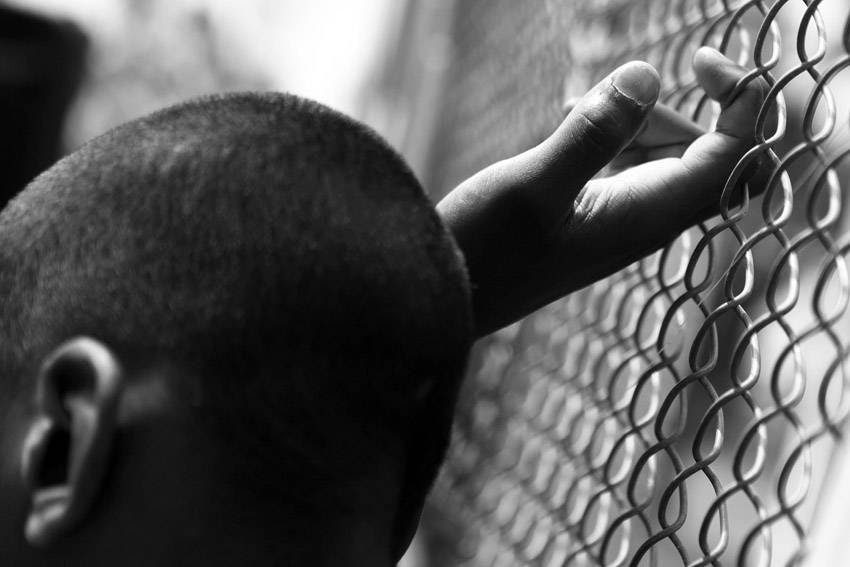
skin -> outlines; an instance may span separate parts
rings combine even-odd
[[[521,154],[495,164],[472,176],[449,194],[436,206],[464,253],[470,275],[478,337],[517,320],[552,301],[608,275],[663,246],[688,227],[715,214],[725,181],[741,157],[753,146],[754,123],[768,86],[761,78],[751,82],[739,93],[735,87],[747,72],[711,48],[702,48],[695,54],[694,69],[700,86],[723,107],[715,130],[707,133],[675,116],[669,109],[655,106],[660,84],[657,73],[646,63],[634,62],[621,66],[575,104],[559,128],[541,144]],[[646,99],[638,103],[617,90],[612,83],[622,74],[631,74],[631,81],[639,83]],[[641,153],[650,160],[626,169],[621,168]],[[610,163],[607,176],[594,177]]]
[[[405,467],[405,447],[386,444],[363,452],[375,475],[353,481],[345,492],[350,500],[326,509],[282,510],[279,518],[256,519],[240,499],[240,485],[215,486],[207,472],[217,466],[223,452],[185,420],[179,399],[163,387],[171,370],[166,366],[132,378],[110,346],[91,337],[67,337],[67,341],[44,358],[37,373],[38,395],[32,406],[8,412],[0,441],[0,503],[0,545],[5,565],[229,565],[233,564],[390,566],[397,560],[396,550],[406,546],[392,535],[411,531],[396,525]],[[475,174],[437,205],[464,254],[473,286],[477,334],[482,335],[520,318],[552,300],[607,275],[663,245],[687,227],[713,213],[728,175],[753,142],[754,123],[766,89],[761,80],[735,90],[745,72],[711,49],[701,49],[693,62],[700,85],[724,107],[715,131],[705,133],[668,110],[654,107],[659,92],[659,76],[648,64],[635,62],[622,66],[576,103],[560,127],[540,145]],[[69,436],[67,449],[58,451],[49,443],[63,427]],[[355,424],[332,423],[342,442],[357,431]],[[605,177],[594,177],[607,165]]]

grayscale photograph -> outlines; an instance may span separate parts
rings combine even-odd
[[[850,2],[836,0],[0,0],[0,531],[0,567],[292,566],[320,567],[850,567]]]

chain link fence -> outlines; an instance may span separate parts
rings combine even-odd
[[[642,59],[654,64],[663,78],[663,102],[708,128],[720,110],[698,88],[689,62],[699,45],[712,45],[751,70],[744,81],[763,76],[771,88],[757,121],[756,146],[744,156],[725,186],[720,217],[691,229],[663,250],[481,342],[461,399],[449,458],[435,488],[425,524],[435,526],[443,554],[436,564],[473,566],[560,565],[795,565],[805,556],[807,536],[831,453],[839,442],[848,412],[848,384],[850,215],[845,201],[850,183],[850,9],[845,0],[590,0],[582,2],[542,2],[534,7],[537,27],[556,26],[562,62],[569,70],[559,101],[580,94],[625,60]],[[741,173],[757,159],[771,163],[774,170],[764,196],[733,206],[727,201]],[[486,34],[487,2],[473,2],[457,16],[471,24],[469,35]],[[771,106],[779,112],[779,125],[768,131],[766,117]],[[486,58],[466,56],[467,64],[485,64]]]

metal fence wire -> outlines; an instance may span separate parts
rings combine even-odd
[[[699,45],[711,45],[751,70],[745,81],[763,77],[771,87],[757,122],[755,147],[743,157],[732,177],[759,157],[774,165],[765,195],[722,211],[720,216],[681,235],[674,243],[609,278],[558,301],[525,320],[486,339],[476,351],[461,399],[449,458],[435,488],[429,514],[438,516],[451,550],[446,564],[483,566],[546,565],[795,565],[805,556],[807,535],[821,495],[818,491],[846,421],[850,402],[848,378],[850,213],[845,203],[850,182],[850,23],[846,0],[612,0],[575,3],[569,31],[573,59],[566,91],[590,86],[622,62],[638,58],[654,64],[663,78],[662,101],[709,128],[719,110],[696,85],[690,59]],[[780,113],[777,129],[767,132],[765,117],[771,105]]]

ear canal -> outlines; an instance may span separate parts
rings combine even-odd
[[[36,403],[38,414],[30,429],[23,447],[22,463],[23,473],[30,489],[31,503],[24,534],[31,545],[48,546],[58,538],[77,528],[84,520],[101,486],[107,468],[117,422],[118,406],[123,388],[123,377],[118,361],[108,348],[96,340],[80,337],[63,344],[47,358],[38,376]]]
[[[31,427],[24,444],[22,467],[22,472],[29,487],[33,488],[60,485],[67,481],[68,457],[70,438],[66,428],[57,427],[51,419],[41,418]]]
[[[68,428],[54,419],[42,416],[31,427],[24,444],[22,460],[22,472],[30,490],[31,498],[30,508],[25,528],[25,536],[30,543],[39,547],[48,545],[60,531],[56,528],[62,523],[61,518],[66,515],[70,498],[68,473],[70,458],[70,442]]]

